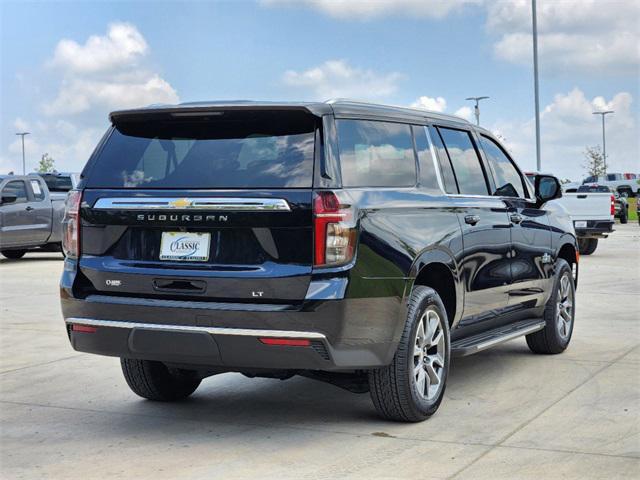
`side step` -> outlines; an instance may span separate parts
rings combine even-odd
[[[545,321],[541,319],[527,319],[472,336],[453,341],[451,347],[451,352],[452,356],[460,357],[470,355],[481,351],[499,344],[540,330],[545,327]]]

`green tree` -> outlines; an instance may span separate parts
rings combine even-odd
[[[594,147],[587,147],[584,154],[586,161],[583,165],[587,172],[588,176],[597,176],[604,175],[605,171],[605,164],[603,154],[601,149],[598,145]]]
[[[38,170],[39,173],[46,173],[51,172],[55,170],[55,161],[48,153],[44,153],[39,161]]]

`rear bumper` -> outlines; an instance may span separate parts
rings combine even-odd
[[[231,371],[246,371],[258,369],[323,370],[346,370],[374,368],[389,364],[397,348],[405,312],[402,299],[398,297],[350,298],[306,301],[299,306],[275,305],[229,304],[208,302],[170,301],[97,295],[83,299],[75,298],[70,287],[73,273],[65,270],[61,284],[61,304],[71,345],[78,351],[111,356],[152,360],[190,365],[206,366]],[[287,338],[308,340],[308,346],[267,345],[260,338]],[[96,327],[93,333],[72,330],[74,324]]]
[[[599,238],[603,237],[606,238],[607,234],[612,233],[615,222],[610,220],[604,221],[591,220],[587,222],[587,226],[584,228],[575,228],[576,234],[577,237],[586,238]]]

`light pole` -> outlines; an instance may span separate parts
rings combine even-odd
[[[482,96],[478,97],[469,97],[465,99],[475,101],[474,113],[476,118],[476,121],[477,125],[480,125],[480,118],[479,101],[482,100],[490,98],[491,97],[485,96]]]
[[[536,0],[532,0],[532,22],[533,44],[534,79],[535,114],[536,145],[536,161],[537,171],[541,172],[540,142],[540,126],[539,103],[538,65],[537,31],[537,23]]]
[[[603,156],[603,160],[604,174],[606,175],[607,168],[606,157],[606,149],[605,126],[605,115],[614,113],[614,110],[608,110],[606,111],[602,111],[592,112],[592,114],[597,115],[601,115],[602,123],[602,136]]]
[[[29,134],[31,133],[29,132],[21,132],[15,134],[21,136],[22,144],[22,157],[23,171],[23,175],[27,174],[26,173],[25,160],[25,152],[24,137]]]

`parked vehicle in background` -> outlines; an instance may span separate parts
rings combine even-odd
[[[44,179],[37,175],[18,176],[14,175],[0,175],[0,253],[4,256],[11,259],[19,259],[31,250],[61,251],[62,231],[62,224],[65,202],[64,198],[53,198],[49,191]]]
[[[605,185],[589,184],[585,184],[575,189],[571,188],[564,189],[566,193],[608,193],[613,195],[615,200],[615,212],[614,217],[619,219],[621,224],[626,224],[628,221],[628,202],[627,197],[621,195],[616,191]]]
[[[35,173],[43,178],[46,183],[52,198],[60,198],[64,199],[69,191],[76,188],[79,182],[79,173],[59,172],[48,172],[46,173]]]
[[[608,234],[613,232],[615,209],[615,196],[609,192],[603,193],[593,192],[572,192],[573,188],[569,184],[565,184],[566,191],[561,198],[549,203],[556,204],[567,211],[573,222],[581,255],[589,255],[595,253],[600,238],[607,238]],[[531,182],[536,174],[528,171],[527,176]]]
[[[607,173],[606,175],[596,176],[590,176],[584,179],[582,183],[585,184],[592,184],[605,185],[622,195],[626,195],[628,197],[636,196],[640,191],[640,185],[637,183],[640,178],[640,174],[632,173]]]
[[[562,195],[559,181],[553,176],[537,175],[532,186],[492,133],[456,117],[421,110],[345,101],[327,103],[233,103],[185,104],[111,113],[112,127],[85,167],[79,189],[70,192],[65,218],[67,259],[61,281],[61,304],[70,341],[75,350],[119,357],[125,378],[133,392],[147,399],[167,401],[189,397],[206,376],[235,370],[251,377],[288,378],[297,374],[330,382],[356,392],[370,391],[375,408],[385,418],[400,421],[422,421],[435,412],[443,398],[452,355],[468,355],[523,335],[534,353],[556,354],[566,350],[572,335],[578,267],[577,246],[570,217],[547,210],[546,203]]]

